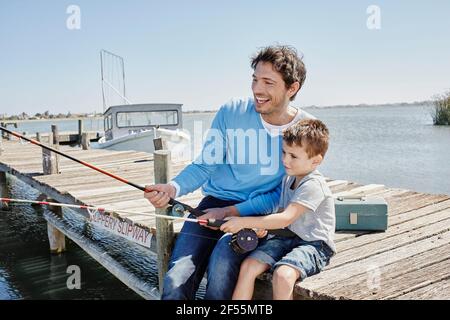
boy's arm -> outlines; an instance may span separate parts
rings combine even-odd
[[[226,217],[234,217],[256,215],[264,215],[278,211],[279,202],[282,186],[281,182],[276,188],[266,193],[260,194],[241,203],[235,205],[222,208],[212,208],[204,210],[206,214],[198,218],[204,219],[208,219],[212,218],[217,219],[223,219]]]
[[[229,221],[228,221],[219,228],[224,232],[236,233],[243,229],[247,228],[266,229],[270,230],[277,229],[281,229],[286,227],[292,223],[308,210],[308,208],[298,203],[291,202],[285,210],[280,213],[272,214],[264,216],[250,217],[231,217]]]
[[[234,206],[236,210],[238,215],[242,217],[246,216],[259,215],[264,215],[272,213],[277,211],[279,205],[280,195],[281,195],[282,183],[280,183],[276,188],[266,193],[260,194],[256,196],[238,204]]]

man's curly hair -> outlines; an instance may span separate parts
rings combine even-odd
[[[281,74],[287,89],[295,82],[299,82],[299,89],[290,99],[291,101],[295,99],[296,95],[303,85],[306,77],[306,69],[302,60],[304,56],[299,56],[295,48],[283,45],[276,46],[269,46],[263,48],[251,58],[251,66],[254,70],[259,62],[272,62],[273,68]]]

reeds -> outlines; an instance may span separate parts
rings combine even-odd
[[[435,96],[432,102],[432,106],[431,115],[432,116],[434,125],[450,125],[450,91],[440,95]]]

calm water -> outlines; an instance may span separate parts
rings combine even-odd
[[[364,184],[377,183],[424,192],[450,194],[450,127],[433,127],[428,108],[421,106],[412,107],[346,107],[306,110],[325,122],[330,129],[331,141],[329,150],[321,169],[324,174],[335,179],[344,179]],[[8,211],[0,211],[0,299],[140,299],[137,295],[116,279],[85,253],[75,245],[69,242],[67,253],[61,256],[53,256],[49,254],[45,220],[42,218],[43,208],[34,208],[30,206],[13,207]],[[116,238],[102,231],[87,227],[77,215],[65,210],[65,221],[80,232],[98,241],[108,253],[121,261],[140,278],[156,285],[157,277],[154,256],[145,248],[122,241],[117,246]],[[7,184],[0,187],[4,195],[12,197],[33,199],[38,196],[38,192],[10,176]],[[69,275],[66,271],[69,265],[79,265],[82,273],[82,290],[68,290],[65,284]],[[203,121],[205,130],[209,127],[214,114],[186,114],[184,118],[184,126],[189,132],[193,130],[195,120]],[[17,130],[31,133],[37,131],[44,132],[48,131],[52,122],[23,123]],[[77,121],[58,122],[60,131],[77,130]],[[88,126],[85,122],[85,130],[95,130],[102,127],[102,121],[94,120]]]

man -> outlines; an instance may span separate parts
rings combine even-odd
[[[269,46],[261,50],[252,58],[251,65],[254,71],[252,83],[253,99],[243,100],[234,100],[222,106],[215,117],[200,156],[168,184],[145,186],[150,191],[144,195],[157,209],[166,206],[170,198],[174,198],[190,193],[201,187],[205,196],[197,207],[207,213],[199,218],[223,219],[229,216],[240,216],[270,214],[277,206],[280,194],[282,178],[285,172],[281,162],[281,131],[300,120],[313,117],[305,112],[289,105],[303,85],[306,75],[306,69],[295,49],[285,46]],[[164,280],[162,299],[194,299],[197,290],[207,268],[207,283],[205,299],[230,299],[238,277],[240,264],[247,255],[235,253],[229,245],[231,235],[192,223],[185,223],[176,241],[169,264],[169,269]]]

